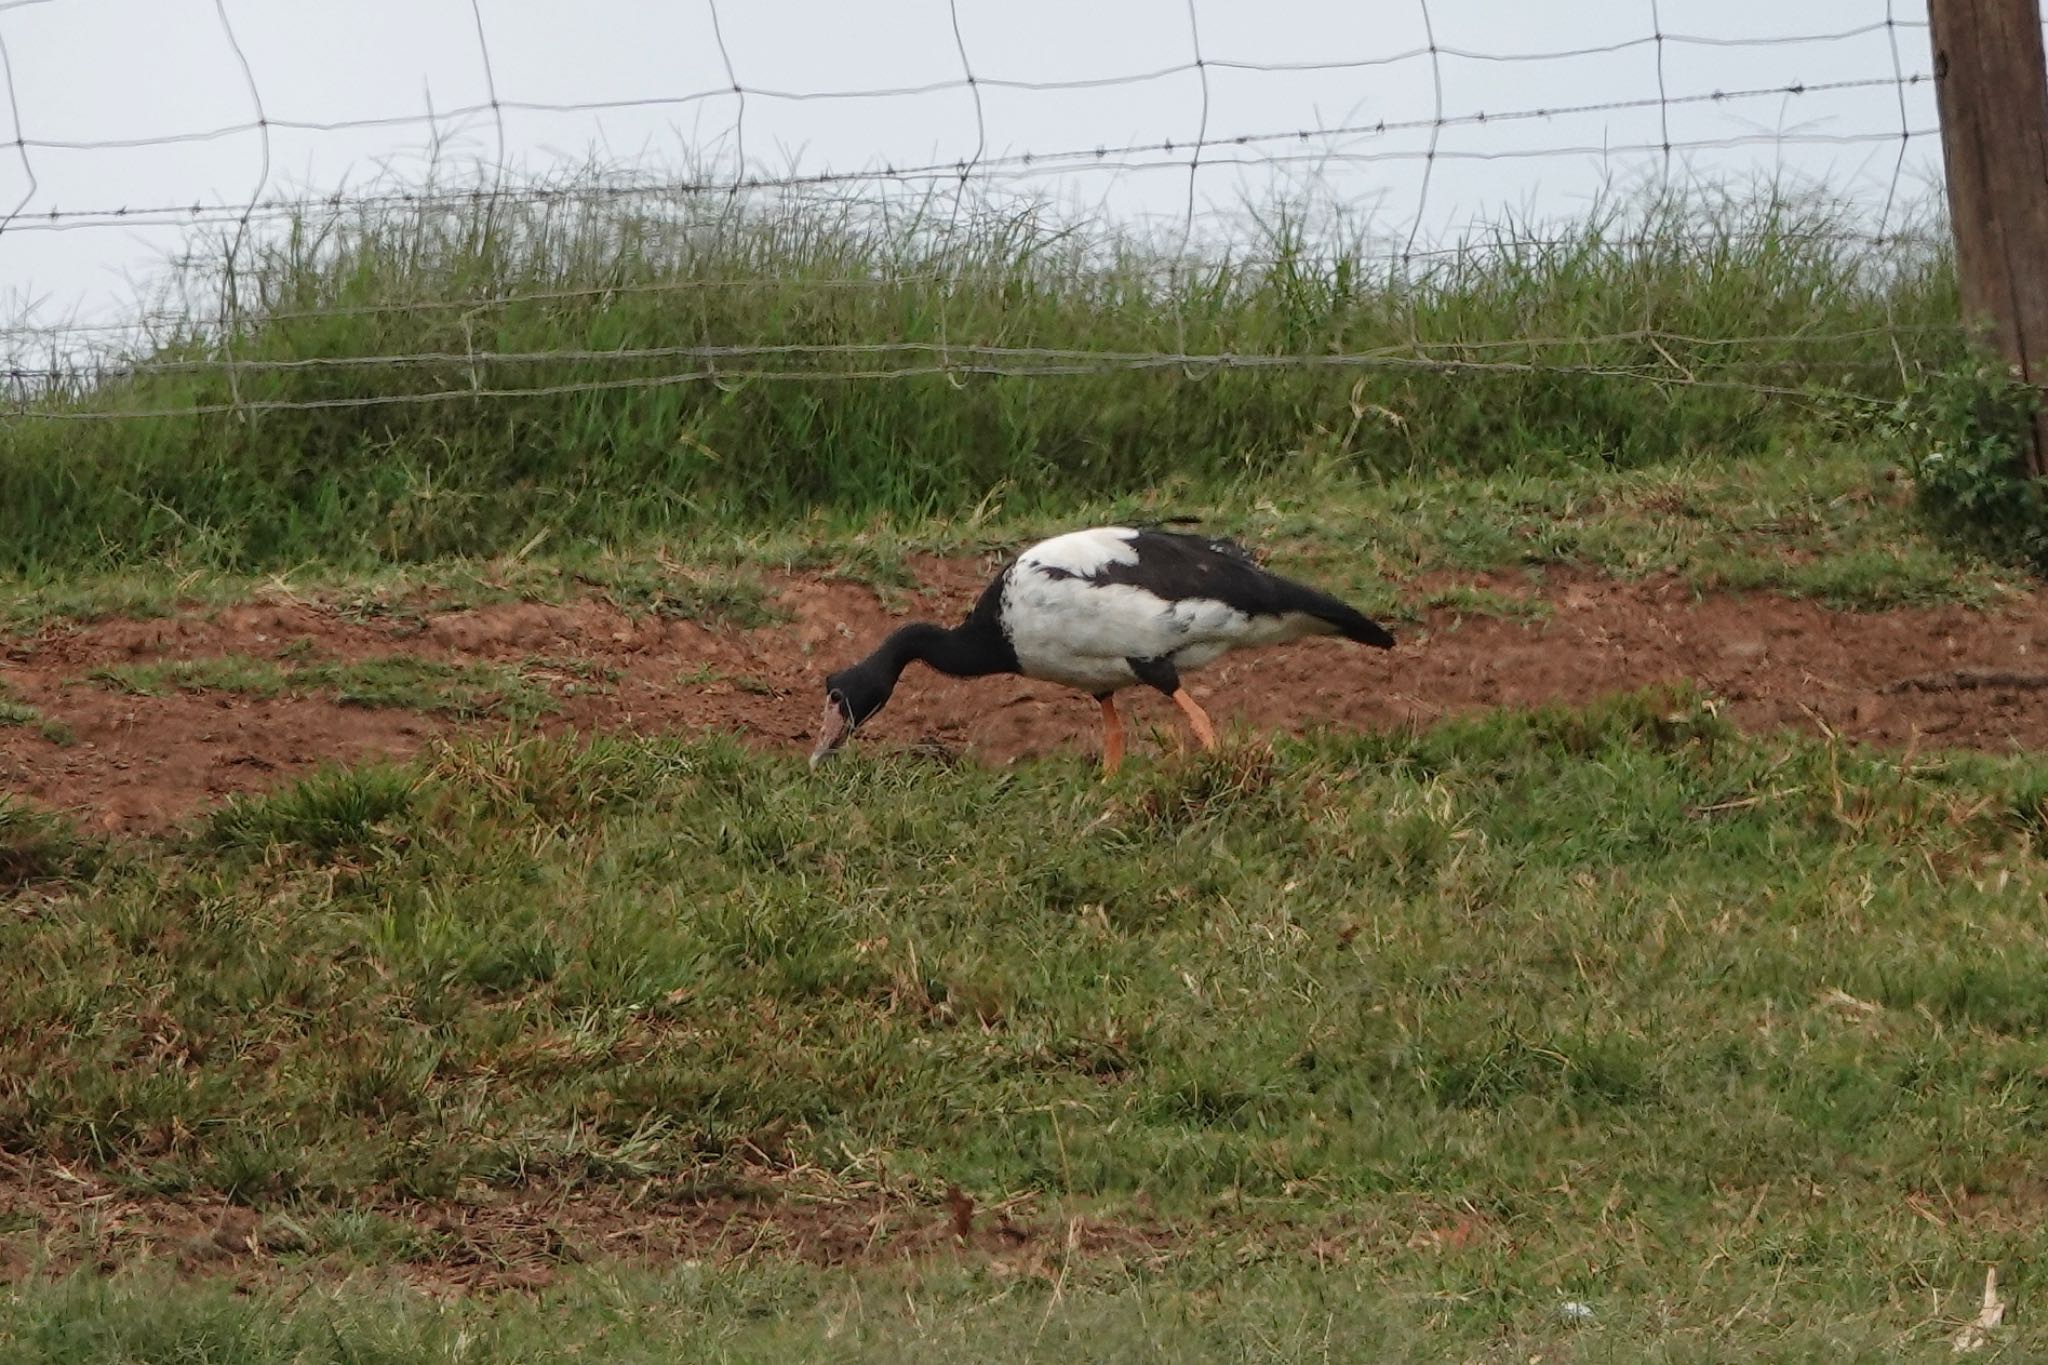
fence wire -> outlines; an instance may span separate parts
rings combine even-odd
[[[244,0],[211,0],[247,93],[247,118],[92,139],[39,131],[38,109],[22,107],[9,31],[31,7],[46,24],[66,0],[0,2],[0,58],[19,193],[0,192],[0,285],[12,283],[8,248],[47,233],[121,241],[152,228],[187,233],[183,293],[109,320],[20,317],[0,326],[0,355],[16,417],[96,421],[504,400],[682,385],[993,377],[1023,379],[1176,370],[1191,379],[1233,371],[1357,369],[1435,374],[1541,373],[1811,398],[1816,375],[1899,368],[1926,337],[1953,334],[1950,322],[1890,317],[1883,329],[1816,322],[1794,332],[1768,307],[1712,336],[1657,326],[1589,325],[1578,335],[1410,336],[1398,345],[1241,349],[1196,316],[1207,301],[1260,282],[1355,306],[1375,289],[1409,306],[1452,289],[1473,262],[1548,261],[1590,249],[1621,256],[1735,251],[1745,231],[1840,262],[1847,275],[1938,269],[1944,239],[1938,217],[1908,210],[1902,192],[1917,148],[1934,157],[1939,131],[1928,113],[1926,19],[1892,0],[1843,1],[1858,21],[1736,37],[1686,28],[1683,0],[1648,0],[1632,16],[1615,7],[1605,40],[1525,51],[1439,41],[1448,11],[1469,21],[1487,0],[1415,0],[1422,44],[1275,61],[1220,49],[1203,27],[1208,0],[1185,0],[1184,29],[1159,34],[1160,61],[1104,74],[1020,76],[972,44],[962,15],[993,0],[946,0],[943,17],[959,75],[915,83],[803,87],[744,69],[717,0],[703,0],[724,81],[665,94],[573,100],[531,98],[501,78],[492,39],[514,21],[484,0],[465,0],[485,101],[325,118],[284,110],[286,85],[251,59],[235,23]],[[1639,229],[1623,218],[1592,234],[1481,220],[1443,234],[1433,224],[1445,166],[1585,161],[1654,166],[1654,189],[1683,190],[1695,156],[1753,150],[1752,172],[1767,181],[1793,148],[1877,151],[1891,166],[1874,212]],[[300,300],[264,270],[296,249],[314,266],[375,241],[426,241],[436,221],[471,225],[531,253],[538,234],[593,220],[671,236],[724,261],[725,270],[559,283],[484,279],[430,294]],[[522,309],[755,296],[791,299],[921,300],[934,314],[934,337],[887,335],[887,303],[834,316],[815,341],[719,334],[708,304],[692,322],[702,333],[681,344],[506,346],[496,325]],[[1185,179],[1167,248],[1105,262],[1059,253],[1064,228],[1017,259],[977,260],[971,241],[1045,189],[1158,175]],[[771,169],[749,124],[768,106],[837,107],[958,95],[971,132],[967,155]],[[513,177],[507,115],[684,114],[730,106],[733,117],[683,172]],[[430,136],[471,119],[488,119],[493,157],[473,183],[279,193],[275,188],[281,134]],[[1245,220],[1203,208],[1205,176],[1252,171],[1285,185],[1296,171],[1377,194],[1403,166],[1417,168],[1413,205],[1377,231],[1327,243],[1230,235]],[[96,152],[144,153],[254,137],[248,193],[238,200],[54,203],[37,168],[48,157]],[[1172,327],[1155,348],[1020,345],[1016,325],[961,302],[973,288],[1105,287],[1095,270],[1161,292]],[[1087,145],[996,147],[988,101],[1002,92],[1070,96],[1122,88],[1154,101],[1176,81],[1188,91],[1184,136],[1108,136]],[[1354,77],[1360,101],[1372,104],[1404,67],[1428,73],[1424,101],[1306,125],[1227,130],[1217,123],[1222,75]],[[779,196],[793,196],[855,236],[909,216],[918,248],[790,277],[745,252]],[[1506,74],[1641,52],[1643,89],[1596,91],[1574,101],[1463,105],[1446,68],[1459,63]],[[1686,52],[1799,54],[1820,76],[1683,89],[1676,64]],[[374,377],[447,370],[462,382],[305,395],[247,391],[251,379],[311,374]],[[1799,112],[1835,97],[1887,95],[1888,114],[1858,126],[1809,126]],[[1533,129],[1654,113],[1654,137],[1538,140]],[[225,396],[168,402],[140,382],[220,376]],[[411,345],[321,354],[335,339],[387,341],[386,328],[338,323],[412,319]],[[1749,119],[1754,130],[1687,134],[1673,119],[1696,109]],[[1842,63],[1882,36],[1882,63],[1845,75]],[[254,354],[282,328],[309,353]]]

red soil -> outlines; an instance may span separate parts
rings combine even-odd
[[[273,788],[323,762],[409,755],[456,726],[444,716],[352,706],[316,696],[264,700],[224,693],[136,697],[84,680],[93,668],[125,662],[293,651],[342,661],[396,654],[521,665],[555,692],[562,709],[539,723],[544,731],[730,732],[767,749],[802,752],[822,707],[821,675],[861,654],[898,620],[868,588],[836,579],[788,576],[776,585],[789,622],[760,630],[721,629],[651,617],[631,618],[604,604],[514,605],[436,614],[408,623],[366,623],[302,602],[264,603],[166,619],[55,626],[5,649],[0,684],[71,733],[65,745],[31,725],[0,727],[0,790],[79,813],[90,826],[123,833],[156,831],[233,793]],[[2048,646],[2048,592],[1984,612],[1958,607],[1850,613],[1772,595],[1697,595],[1680,581],[1484,575],[1453,580],[1548,604],[1535,620],[1430,611],[1387,653],[1325,639],[1229,659],[1190,679],[1190,689],[1222,724],[1265,732],[1314,728],[1387,729],[1486,707],[1578,702],[1667,680],[1688,680],[1725,702],[1725,714],[1744,728],[1820,730],[1879,745],[2023,750],[2048,743],[2048,669],[2035,660]],[[928,744],[990,762],[1098,749],[1097,709],[1086,698],[1011,677],[958,682],[917,670],[854,743],[881,750]],[[983,563],[924,561],[913,615],[957,620],[985,578]],[[1138,736],[1182,726],[1164,699],[1127,693]],[[595,689],[579,673],[613,669],[614,680]]]

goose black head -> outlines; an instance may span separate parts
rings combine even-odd
[[[813,767],[839,748],[864,721],[883,708],[892,694],[897,675],[871,659],[828,675],[825,682],[827,696],[818,739],[809,760]]]

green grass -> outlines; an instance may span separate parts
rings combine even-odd
[[[1813,741],[1742,739],[1690,698],[1649,694],[1579,711],[1493,716],[1412,735],[1324,736],[1204,762],[1138,762],[1105,788],[1086,754],[998,771],[858,756],[824,773],[713,742],[469,740],[417,768],[335,771],[269,798],[238,800],[193,835],[64,872],[50,912],[0,923],[0,1144],[119,1190],[232,1199],[311,1230],[286,1259],[364,1258],[353,1209],[402,1214],[411,1199],[518,1198],[572,1212],[593,1200],[733,1194],[810,1206],[886,1186],[926,1204],[954,1183],[988,1206],[1011,1197],[1169,1229],[1159,1257],[1056,1257],[1046,1277],[947,1268],[857,1276],[780,1264],[664,1269],[646,1281],[600,1264],[543,1308],[229,1301],[92,1284],[34,1291],[0,1312],[5,1331],[86,1357],[92,1331],[219,1344],[190,1358],[266,1360],[387,1347],[412,1360],[459,1330],[546,1359],[604,1332],[649,1357],[688,1339],[746,1358],[838,1352],[846,1359],[1068,1349],[1106,1359],[1161,1332],[1197,1351],[1255,1338],[1254,1358],[1291,1358],[1325,1332],[1397,1355],[1699,1360],[1936,1354],[1991,1263],[2015,1303],[2040,1294],[2039,1148],[2048,1125],[2048,944],[2038,932],[2048,768],[2030,758],[1881,756]],[[1595,1325],[1566,1332],[1553,1315],[1566,1298],[1594,1305]],[[2040,1340],[2024,1312],[2004,1340]],[[1469,1241],[1428,1236],[1463,1218]]]
[[[31,728],[43,739],[61,745],[68,745],[75,742],[75,737],[68,727],[60,722],[49,719],[36,707],[11,695],[4,683],[0,683],[0,728],[18,727]]]
[[[1751,456],[1871,434],[1906,384],[1964,358],[1954,286],[1940,232],[1877,255],[1853,240],[1860,223],[1826,200],[1761,189],[1602,205],[1575,223],[1505,223],[1468,253],[1391,266],[1343,218],[1311,232],[1298,208],[1266,212],[1237,252],[1175,263],[1158,244],[1048,212],[972,213],[965,231],[936,234],[926,218],[813,195],[772,198],[580,198],[347,209],[258,238],[231,273],[214,246],[195,241],[176,288],[209,299],[231,276],[240,319],[228,338],[179,324],[0,429],[0,573],[35,574],[174,559],[188,570],[280,571],[317,559],[359,568],[450,557],[575,553],[716,527],[761,530],[821,509],[852,522],[929,516],[1003,499],[1019,514],[1050,517],[1151,487],[1215,495],[1254,480],[1293,482],[1312,469],[1371,476],[1519,473],[1529,475]],[[1377,354],[1373,365],[1189,370],[1178,366],[1057,374],[864,377],[979,346],[1101,353]],[[711,344],[797,348],[721,362],[717,381],[640,384],[703,362],[618,353]],[[452,400],[193,415],[194,409],[431,395]],[[474,391],[624,382],[605,390],[484,399]],[[357,363],[392,355],[459,357],[413,364]],[[471,363],[476,352],[544,358]],[[57,421],[129,411],[162,416]],[[852,356],[807,348],[881,346]]]
[[[1321,735],[1208,761],[1140,760],[1104,787],[1088,754],[996,770],[854,754],[822,773],[715,741],[466,739],[411,765],[324,769],[278,793],[234,798],[178,836],[113,846],[0,797],[0,1150],[8,1257],[50,1258],[0,1299],[0,1354],[50,1361],[1331,1358],[1672,1361],[1942,1358],[1992,1264],[2015,1311],[1980,1359],[2039,1356],[2048,949],[2039,931],[2048,768],[2030,756],[1894,755],[1730,733],[1696,698],[1653,695],[1386,736]],[[1854,609],[2000,600],[2017,579],[1929,531],[1910,503],[1922,451],[1886,415],[1897,396],[1965,359],[1944,245],[1872,255],[1829,203],[1760,192],[1597,208],[1578,224],[1508,224],[1478,252],[1393,269],[1343,223],[1268,214],[1250,253],[1169,264],[1156,244],[1046,214],[974,214],[956,235],[830,199],[614,199],[346,210],[258,240],[233,272],[241,318],[226,338],[183,324],[0,428],[0,629],[282,596],[404,631],[433,610],[597,595],[622,610],[745,629],[781,620],[768,579],[794,571],[861,582],[908,608],[917,555],[981,556],[1079,522],[1194,513],[1374,611],[1541,615],[1543,603],[1440,576],[1555,568],[1795,594]],[[634,1265],[576,1220],[655,1222],[713,1200],[773,1215],[857,1219],[878,1200],[930,1224],[949,1185],[1036,1220],[1027,1249],[819,1266],[773,1238]],[[560,664],[339,663],[288,652],[109,668],[107,686],[318,695],[460,715],[537,715]],[[857,378],[972,348],[1383,355],[1366,366]],[[152,1209],[209,1218],[222,1201],[261,1222],[261,1250],[217,1284],[149,1243]],[[397,1281],[520,1263],[560,1278],[544,1295],[438,1299]],[[192,409],[623,381],[604,391],[195,415]],[[431,1210],[527,1210],[547,1237],[466,1245]],[[710,344],[796,348],[722,363],[717,382],[640,383],[700,362],[617,352]],[[224,287],[223,260],[203,243],[179,267],[184,298]],[[1068,1244],[1066,1219],[1083,1214],[1145,1234],[1131,1245]],[[544,361],[360,363],[366,356],[535,352]]]
[[[91,680],[133,695],[159,697],[178,691],[223,691],[269,699],[286,694],[292,677],[278,661],[243,655],[213,657],[106,666],[94,670],[89,676]]]
[[[417,776],[383,766],[351,770],[327,767],[278,794],[265,797],[234,796],[214,811],[207,821],[207,839],[210,847],[254,849],[292,848],[322,856],[371,847],[400,827],[393,823],[412,813],[419,784]]]
[[[1459,616],[1501,617],[1534,621],[1546,619],[1553,613],[1552,603],[1537,598],[1483,588],[1457,586],[1428,593],[1418,605],[1431,609],[1447,611]]]
[[[1061,518],[999,504],[970,516],[855,530],[823,517],[773,533],[699,549],[748,562],[803,568],[870,584],[887,595],[907,585],[909,554],[998,555],[1071,525],[1188,515],[1270,552],[1275,566],[1335,587],[1371,609],[1393,611],[1427,605],[1441,589],[1416,586],[1422,575],[1556,569],[1588,571],[1629,579],[1669,574],[1702,590],[1764,590],[1859,610],[1944,603],[1985,606],[2026,585],[2026,576],[1932,535],[1912,507],[1913,488],[1892,451],[1870,444],[1832,444],[1799,453],[1721,460],[1703,459],[1631,470],[1593,469],[1465,475],[1360,476],[1326,469],[1219,491],[1175,485],[1094,503]],[[1458,605],[1524,614],[1527,604],[1466,594]],[[664,542],[668,555],[688,552]]]
[[[712,626],[757,627],[782,620],[762,574],[800,572],[866,584],[897,608],[914,607],[912,555],[991,556],[1076,523],[1187,514],[1271,551],[1277,567],[1328,583],[1373,610],[1396,614],[1418,610],[1447,589],[1414,586],[1423,574],[1562,568],[1631,577],[1672,574],[1700,589],[1750,589],[1810,597],[1850,610],[1947,603],[1986,606],[2025,586],[2025,577],[1930,533],[1912,507],[1911,482],[1897,472],[1898,453],[1867,445],[1831,445],[1805,452],[1621,470],[1571,470],[1558,473],[1379,478],[1333,474],[1198,493],[1180,486],[1088,504],[1059,517],[996,503],[973,514],[863,527],[822,515],[770,531],[651,539],[605,551],[358,569],[317,561],[280,576],[191,571],[177,562],[78,576],[41,574],[0,582],[0,627],[24,633],[63,620],[156,615],[283,593],[399,630],[424,627],[424,613],[522,600],[560,602],[595,593],[625,611],[690,618]],[[1474,613],[1528,614],[1509,595],[1465,595],[1453,604]]]
[[[778,623],[788,618],[771,603],[766,585],[753,573],[714,559],[694,570],[680,568],[665,550],[657,550],[648,555],[607,554],[568,572],[576,583],[598,590],[609,603],[631,615],[650,614],[670,619],[693,620],[709,625],[754,628]]]
[[[1930,1296],[1895,1314],[1867,1310],[1850,1319],[1801,1317],[1802,1295],[1767,1279],[1739,1321],[1725,1330],[1714,1275],[1653,1302],[1630,1295],[1602,1295],[1590,1322],[1564,1322],[1558,1298],[1499,1303],[1503,1256],[1437,1258],[1392,1248],[1377,1265],[1360,1260],[1321,1269],[1243,1239],[1231,1239],[1164,1272],[1058,1260],[1042,1274],[1004,1278],[974,1269],[808,1272],[788,1265],[690,1266],[655,1275],[582,1274],[542,1299],[440,1300],[391,1288],[247,1290],[166,1286],[151,1279],[24,1288],[0,1308],[0,1330],[24,1359],[53,1364],[195,1360],[231,1365],[339,1365],[368,1359],[398,1365],[478,1358],[515,1365],[595,1359],[639,1365],[683,1359],[728,1362],[1035,1362],[1218,1361],[1281,1365],[1307,1360],[1571,1361],[1579,1365],[1679,1365],[1957,1360],[1945,1338],[1975,1310],[1957,1295]],[[2041,1348],[2042,1330],[2023,1317],[1992,1336],[1991,1347],[1968,1359],[2010,1362],[2029,1358]]]
[[[562,603],[596,594],[628,614],[694,620],[710,627],[753,628],[783,620],[760,573],[786,566],[792,552],[788,532],[771,535],[695,536],[684,542],[642,541],[630,546],[535,557],[445,558],[422,563],[376,565],[313,559],[281,572],[252,575],[215,569],[195,569],[180,558],[142,562],[111,571],[41,572],[0,580],[0,631],[24,636],[50,624],[118,618],[145,619],[257,600],[311,601],[357,623],[376,625],[399,637],[424,631],[427,613],[470,610],[516,602]],[[840,576],[860,579],[860,539],[843,532],[805,551],[815,562],[839,565]],[[902,576],[884,572],[871,581],[884,586]],[[847,559],[831,557],[832,547],[844,543]]]
[[[555,708],[547,688],[517,669],[495,664],[451,663],[404,655],[349,661],[290,662],[244,655],[210,657],[105,666],[88,675],[93,681],[138,695],[161,696],[173,691],[221,691],[262,698],[327,693],[343,704],[449,714],[458,718],[503,717],[526,720]]]
[[[1881,450],[1839,446],[1791,456],[1629,471],[1388,481],[1349,499],[1267,493],[1246,520],[1254,537],[1361,596],[1425,572],[1557,567],[1590,570],[1625,578],[1672,574],[1702,590],[1768,590],[1856,610],[1947,602],[1984,606],[2024,583],[2024,577],[1930,535],[1911,508],[1911,487]]]
[[[0,900],[34,884],[58,884],[88,875],[99,866],[98,850],[59,817],[21,803],[8,796],[0,794]]]

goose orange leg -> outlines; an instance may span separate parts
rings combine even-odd
[[[1098,698],[1104,727],[1103,762],[1104,776],[1108,777],[1118,771],[1124,755],[1124,738],[1121,720],[1115,707],[1113,694],[1104,694]]]
[[[1203,709],[1184,688],[1177,688],[1172,694],[1172,699],[1185,715],[1197,739],[1204,750],[1213,751],[1219,746],[1212,721]]]

